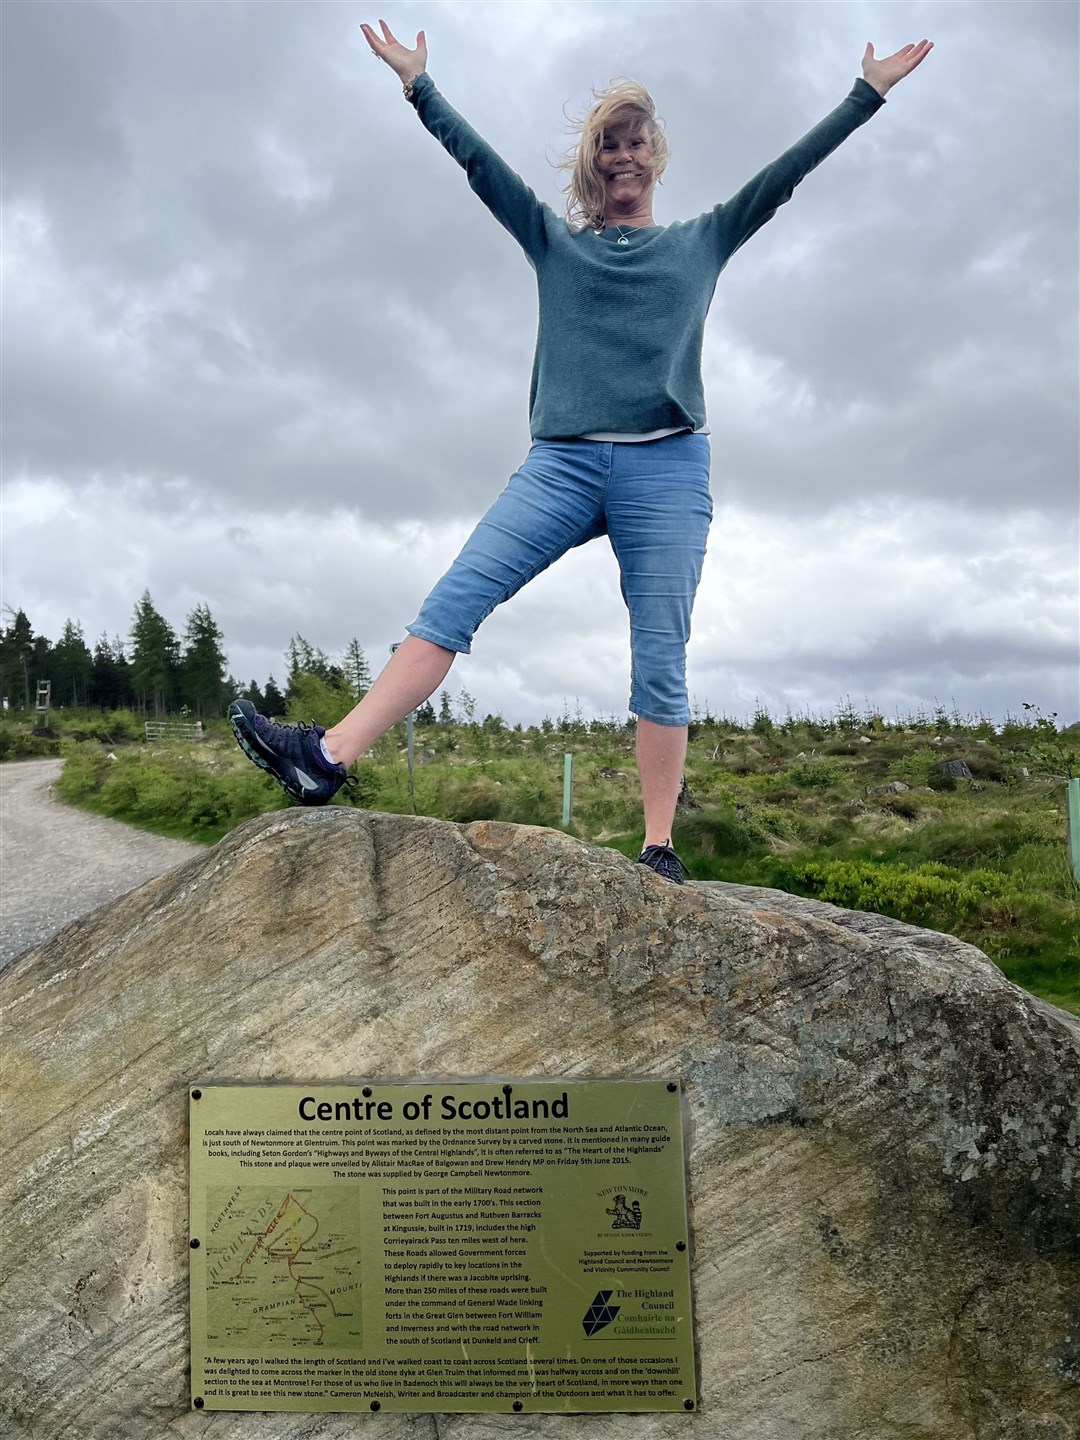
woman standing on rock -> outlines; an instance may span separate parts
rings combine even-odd
[[[730,199],[690,221],[657,226],[652,211],[654,189],[669,160],[667,143],[648,92],[629,80],[604,92],[582,122],[563,219],[554,213],[441,96],[428,74],[425,34],[408,50],[381,20],[382,40],[368,24],[361,27],[372,51],[396,72],[421,121],[465,170],[470,186],[521,246],[537,276],[540,325],[530,388],[531,449],[424,604],[405,639],[359,704],[335,727],[276,724],[239,698],[230,705],[231,725],[243,750],[301,804],[325,804],[348,779],[348,768],[381,735],[434,693],[487,615],[568,550],[606,533],[616,556],[631,626],[631,712],[637,716],[636,748],[645,819],[645,845],[638,861],[678,884],[686,873],[671,845],[671,829],[684,766],[689,716],[684,657],[712,512],[701,363],[704,324],[718,277],[731,256],[787,202],[800,181],[882,106],[886,92],[920,63],[933,46],[924,39],[879,62],[868,43],[862,59],[863,76],[834,110]]]

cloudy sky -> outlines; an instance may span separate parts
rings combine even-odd
[[[349,4],[5,0],[3,6],[3,601],[55,640],[66,617],[80,620],[88,640],[126,630],[143,589],[176,628],[204,600],[224,631],[231,672],[243,679],[283,678],[285,644],[295,631],[333,655],[357,635],[375,669],[529,447],[527,400],[536,321],[534,272],[369,50],[358,26],[380,14]],[[647,86],[666,125],[673,158],[653,204],[658,225],[697,215],[728,198],[846,97],[870,40],[879,59],[926,37],[935,48],[727,265],[706,326],[704,365],[715,513],[688,659],[691,699],[716,713],[833,713],[846,696],[903,716],[938,703],[998,719],[1029,701],[1078,719],[1078,15],[1075,3],[454,3],[432,0],[381,11],[405,44],[426,30],[430,74],[444,95],[558,213],[570,122],[609,81],[629,75]],[[571,710],[626,715],[629,635],[613,554],[601,539],[562,560],[487,621],[447,681],[514,723]]]

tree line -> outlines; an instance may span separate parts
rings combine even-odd
[[[7,611],[8,622],[0,632],[0,696],[9,710],[33,711],[40,681],[51,681],[50,705],[137,711],[145,715],[189,714],[202,718],[221,717],[235,694],[247,695],[265,715],[285,715],[291,700],[313,679],[355,703],[371,685],[371,675],[362,647],[354,637],[337,663],[299,634],[292,637],[285,653],[285,689],[279,687],[272,674],[261,688],[254,680],[246,685],[229,674],[223,634],[205,601],[196,605],[187,616],[181,633],[155,608],[148,589],[136,604],[128,636],[102,634],[91,649],[79,620],[67,619],[55,644],[35,631],[24,610]]]

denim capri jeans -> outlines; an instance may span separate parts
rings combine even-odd
[[[708,437],[687,431],[651,441],[534,440],[525,460],[476,527],[452,565],[426,599],[407,633],[455,652],[469,654],[474,633],[492,611],[569,550],[606,533],[619,564],[622,594],[629,612],[631,637],[631,689],[628,709],[638,717],[661,725],[682,726],[690,721],[685,675],[685,653],[713,509],[709,485],[710,446]]]

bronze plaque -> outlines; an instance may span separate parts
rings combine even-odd
[[[522,1080],[196,1085],[190,1091],[192,1404],[205,1410],[483,1412],[692,1411],[696,1404],[681,1090],[676,1078],[654,1080]]]

